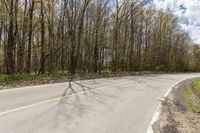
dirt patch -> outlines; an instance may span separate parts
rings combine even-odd
[[[189,89],[191,97],[192,102],[196,100],[195,104],[199,104],[200,100],[198,97],[199,94],[195,92],[195,88],[193,83],[192,80],[188,80],[181,83],[175,87],[174,88],[173,90],[169,95],[162,103],[161,113],[158,121],[154,123],[153,128],[154,132],[157,133],[199,133],[200,131],[200,112],[197,111],[199,110],[189,110],[189,108],[186,101],[184,91],[185,93],[185,89]]]

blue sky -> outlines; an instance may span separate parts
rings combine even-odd
[[[151,3],[155,4],[158,9],[170,9],[174,15],[178,16],[179,17],[179,21],[178,21],[180,26],[187,32],[188,32],[195,43],[199,43],[200,45],[200,0],[151,0],[152,2]],[[146,0],[146,1],[150,1],[150,0]]]

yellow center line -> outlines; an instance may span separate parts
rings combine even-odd
[[[82,91],[77,93],[69,94],[71,95],[62,96],[55,98],[51,99],[36,103],[24,106],[17,108],[2,112],[0,112],[0,116],[1,116],[11,113],[23,110],[37,106],[53,102],[58,101],[62,99],[67,98],[74,96],[80,95],[93,91],[101,90],[105,89],[109,87],[114,87],[125,84],[132,82],[133,81],[128,81],[130,82],[125,82],[117,84],[114,85],[116,86],[105,86],[90,90],[84,91]]]

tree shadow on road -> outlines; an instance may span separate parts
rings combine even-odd
[[[147,89],[149,88],[150,89],[156,90],[154,89],[156,88],[152,86],[145,82],[140,79],[140,77],[129,77],[127,79],[129,80],[133,80],[134,81],[143,87]]]
[[[93,103],[94,103],[102,105],[107,108],[110,108],[108,104],[107,104],[102,100],[101,96],[109,97],[110,98],[114,98],[114,97],[104,94],[98,94],[93,91],[93,89],[95,89],[78,82],[74,81],[69,83],[69,85],[61,95],[60,99],[57,101],[53,101],[52,104],[44,104],[44,108],[42,107],[43,105],[39,105],[37,110],[40,112],[29,116],[25,119],[19,122],[15,125],[6,130],[10,131],[8,132],[13,132],[17,130],[17,131],[24,132],[23,129],[26,129],[27,132],[41,132],[44,127],[53,127],[53,129],[56,130],[51,132],[56,132],[58,128],[62,127],[66,128],[72,124],[74,124],[70,122],[73,121],[78,118],[79,118],[88,111],[94,110],[96,109],[92,107]],[[74,86],[75,85],[81,88],[77,92],[77,90]],[[84,92],[80,94],[79,95],[80,92]],[[81,97],[80,99],[80,95],[82,95]]]
[[[84,92],[85,96],[89,91],[89,93],[96,94],[94,91],[91,90],[95,89],[90,87],[75,81],[69,81],[68,87],[66,88],[62,95],[63,97],[68,95],[77,94],[78,93],[73,86],[73,84],[77,85],[82,89],[80,91]],[[67,92],[70,91],[70,93]]]

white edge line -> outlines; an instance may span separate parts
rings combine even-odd
[[[161,102],[158,106],[154,115],[148,128],[146,133],[154,133],[153,128],[152,127],[154,123],[158,120],[161,112],[162,105]],[[164,99],[167,97],[174,88],[175,87],[182,82],[188,79],[196,78],[196,75],[195,77],[187,78],[184,79],[177,82],[169,88],[169,89],[165,94],[163,98]]]

